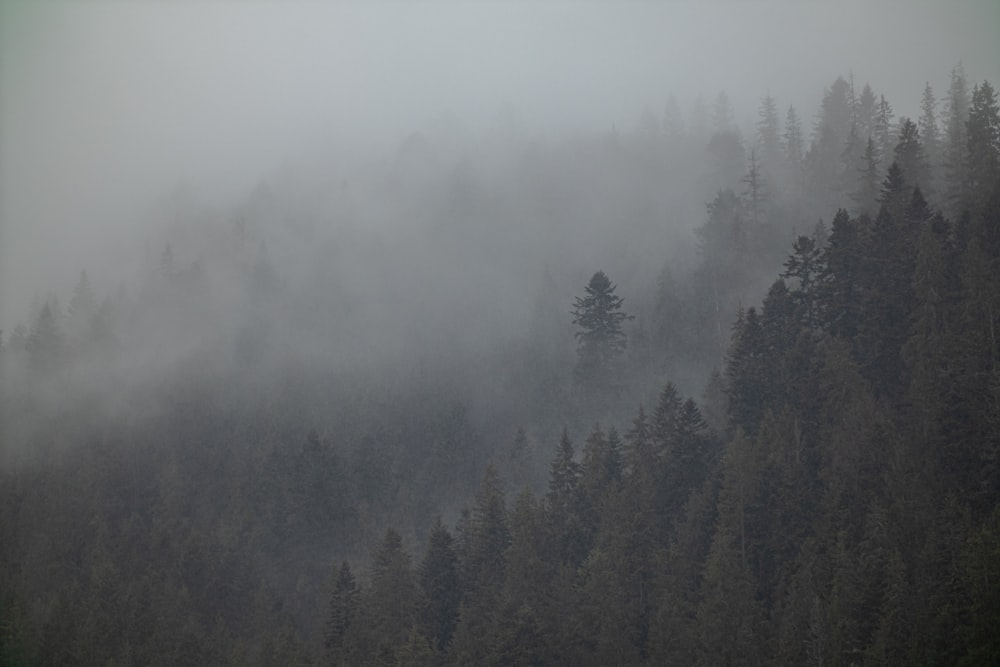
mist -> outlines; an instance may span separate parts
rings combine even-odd
[[[400,3],[273,4],[185,3],[10,3],[4,5],[0,176],[2,236],[0,321],[7,332],[24,317],[33,293],[67,292],[82,267],[106,290],[128,277],[111,268],[128,263],[148,225],[150,201],[182,183],[213,206],[228,207],[283,167],[333,159],[349,170],[365,159],[385,159],[408,135],[444,117],[457,119],[476,136],[513,123],[529,136],[558,139],[572,133],[631,129],[647,107],[659,118],[669,93],[676,96],[687,116],[698,93],[710,103],[719,90],[727,91],[744,124],[752,121],[757,99],[767,90],[783,105],[796,104],[808,128],[823,83],[842,73],[876,83],[901,113],[914,116],[924,79],[943,83],[955,62],[966,62],[970,80],[996,79],[998,10],[992,2],[943,7],[938,3],[823,5],[816,3],[629,4],[624,8],[602,4],[443,3],[413,7]]]
[[[983,2],[337,3],[49,2],[0,4],[0,661],[161,664],[437,664],[804,664],[819,655],[855,662],[950,664],[990,654],[988,567],[997,543],[1000,266],[1000,116],[991,82],[1000,82],[1000,5]],[[934,617],[929,599],[957,612]]]

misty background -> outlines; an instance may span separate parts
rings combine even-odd
[[[144,243],[156,243],[157,203],[179,189],[217,216],[227,216],[258,185],[279,179],[312,180],[315,191],[363,183],[365,170],[395,159],[413,132],[444,131],[435,141],[446,171],[481,154],[497,160],[533,141],[560,142],[578,133],[632,132],[646,110],[660,120],[668,95],[673,94],[688,122],[699,94],[709,106],[720,89],[730,96],[741,128],[751,127],[758,98],[768,90],[782,110],[795,103],[808,133],[824,83],[841,74],[876,83],[900,115],[916,116],[919,92],[927,78],[941,89],[953,64],[963,60],[970,80],[998,80],[1000,8],[992,1],[955,3],[737,3],[335,3],[3,3],[0,18],[0,326],[7,332],[28,317],[31,300],[69,291],[84,268],[98,290],[110,292],[134,280]],[[354,193],[362,230],[375,227],[400,239],[399,220],[373,212],[380,198]],[[680,216],[655,222],[667,229],[691,229],[702,212],[703,200],[679,203]],[[619,220],[593,221],[612,229]]]

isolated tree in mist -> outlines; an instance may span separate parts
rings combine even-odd
[[[602,270],[593,275],[585,289],[585,296],[576,298],[573,312],[574,318],[573,323],[581,329],[575,333],[578,343],[578,355],[577,374],[581,380],[593,380],[606,376],[613,363],[626,349],[627,339],[622,327],[624,321],[634,318],[621,311],[624,299],[614,294],[616,287]]]

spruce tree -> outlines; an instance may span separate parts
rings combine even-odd
[[[880,177],[879,160],[876,147],[873,138],[869,136],[857,174],[857,188],[852,194],[852,198],[855,203],[854,209],[858,214],[874,212],[879,192]]]
[[[338,664],[342,656],[344,640],[357,612],[357,588],[355,579],[348,564],[345,560],[339,568],[329,603],[324,645],[329,653],[332,663]]]
[[[906,183],[909,187],[920,187],[926,194],[928,190],[929,176],[929,170],[919,131],[915,123],[908,118],[903,117],[898,142],[894,149],[894,159],[901,171]]]
[[[627,338],[622,326],[625,321],[633,318],[622,311],[623,298],[615,294],[616,287],[602,270],[593,275],[585,289],[585,296],[576,298],[573,323],[580,328],[575,334],[578,341],[578,361],[576,369],[577,377],[582,381],[589,384],[609,381],[615,360],[626,350]]]
[[[928,165],[927,183],[923,185],[926,189],[935,190],[939,189],[941,178],[941,135],[937,118],[937,102],[931,85],[926,83],[921,102],[921,114],[917,123],[925,155]]]
[[[1000,110],[998,106],[996,93],[987,80],[981,84],[974,86],[966,129],[967,138],[966,161],[966,202],[973,207],[974,214],[980,212],[1000,180]]]
[[[942,198],[950,215],[956,218],[963,208],[963,199],[967,183],[966,173],[967,165],[966,157],[967,147],[967,123],[969,112],[969,91],[963,68],[960,62],[952,71],[945,111],[945,126],[942,152],[944,179],[942,186]]]
[[[776,103],[769,91],[761,100],[758,112],[758,117],[756,142],[759,149],[759,158],[764,170],[770,175],[775,175],[781,163],[782,155],[781,135],[780,123]]]
[[[892,161],[893,138],[892,129],[892,120],[893,114],[892,107],[882,94],[880,98],[877,106],[874,126],[872,134],[875,140],[881,164],[885,165]]]
[[[459,576],[458,561],[451,534],[443,525],[439,518],[429,536],[426,554],[419,567],[418,574],[420,587],[423,593],[419,615],[421,628],[434,649],[442,652],[447,646],[455,630],[462,593]]]

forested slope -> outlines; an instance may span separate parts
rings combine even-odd
[[[650,128],[546,147],[528,142],[500,189],[475,157],[431,169],[424,138],[408,141],[377,193],[417,220],[398,245],[422,238],[454,248],[452,273],[430,270],[385,237],[365,236],[362,224],[330,231],[268,188],[257,189],[233,216],[163,231],[166,242],[129,289],[102,299],[83,273],[65,309],[48,297],[2,345],[0,513],[0,656],[4,664],[596,664],[991,664],[1000,651],[1000,243],[1000,115],[990,83],[968,84],[957,67],[941,115],[928,85],[920,120],[893,122],[888,101],[840,77],[826,89],[808,145],[793,108],[782,125],[774,99],[764,96],[752,137],[744,138],[721,95],[710,130],[681,129],[671,109]],[[687,185],[709,205],[676,251],[654,233]],[[524,239],[533,272],[530,282],[505,278],[503,268]],[[350,221],[352,196],[341,189],[333,209]],[[573,219],[592,203],[607,225]]]

